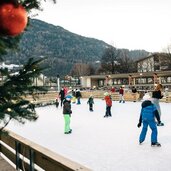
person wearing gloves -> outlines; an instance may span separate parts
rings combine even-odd
[[[72,129],[70,129],[70,120],[72,112],[71,107],[71,102],[72,96],[71,95],[67,95],[64,100],[63,103],[63,112],[65,125],[64,128],[64,134],[68,134],[72,133]]]
[[[160,118],[158,111],[156,107],[151,101],[151,99],[148,93],[146,93],[143,98],[144,102],[143,100],[141,107],[142,106],[140,115],[139,122],[137,126],[138,128],[142,126],[141,125],[143,122],[143,126],[139,137],[139,143],[142,144],[142,143],[145,139],[148,127],[149,126],[152,131],[151,136],[151,146],[155,146],[160,147],[161,145],[162,144],[158,143],[157,136],[158,133],[156,123],[155,118],[157,119],[158,123],[161,123]]]

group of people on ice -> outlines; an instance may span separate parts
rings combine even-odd
[[[162,145],[158,142],[157,137],[158,132],[157,130],[157,126],[164,126],[164,123],[161,122],[161,111],[159,103],[159,100],[164,97],[163,96],[161,92],[162,88],[162,86],[161,84],[157,84],[154,91],[152,93],[152,97],[147,93],[144,95],[142,104],[141,105],[141,110],[140,115],[139,122],[137,126],[139,128],[143,124],[141,132],[139,138],[139,144],[141,144],[144,142],[148,128],[148,126],[149,126],[152,132],[151,135],[151,146],[155,146],[159,147]],[[112,100],[111,95],[107,92],[103,95],[105,96],[104,100],[106,101],[106,112],[104,116],[105,117],[110,117],[113,115],[111,114]],[[124,90],[122,86],[119,91],[120,99],[119,98],[119,103],[121,103],[121,102],[125,103],[124,96],[123,98],[124,92]],[[136,90],[133,86],[132,93],[136,93]]]
[[[159,103],[159,101],[163,96],[161,92],[162,88],[162,84],[157,84],[154,91],[152,93],[152,97],[147,93],[144,95],[142,104],[141,105],[141,110],[138,124],[137,125],[138,129],[143,124],[142,129],[139,138],[139,144],[141,144],[144,142],[148,128],[148,125],[152,131],[151,136],[151,146],[155,146],[160,147],[161,145],[158,141],[157,136],[158,132],[157,130],[157,126],[164,126],[164,125],[161,121],[161,111]],[[69,134],[73,131],[70,127],[70,118],[72,113],[71,106],[71,100],[72,100],[74,96],[77,100],[77,104],[81,104],[80,100],[81,96],[81,94],[79,90],[74,91],[74,93],[72,90],[72,95],[68,95],[66,91],[65,91],[63,87],[59,93],[59,95],[61,99],[61,106],[63,106],[63,112],[65,125],[64,130],[64,134]],[[111,111],[112,103],[112,99],[110,93],[106,92],[105,94],[104,92],[104,98],[106,105],[106,109],[104,117],[110,117],[112,116]],[[93,112],[93,109],[94,99],[92,95],[88,98],[87,104],[89,104],[89,110]],[[120,96],[119,103],[123,102],[124,103],[125,103],[124,96],[124,88],[120,86],[119,94]],[[135,88],[133,93],[137,93]]]
[[[146,93],[144,97],[143,98],[142,107],[140,115],[139,122],[137,126],[140,127],[142,123],[143,125],[139,138],[139,143],[141,144],[144,142],[146,135],[148,127],[149,126],[152,132],[151,133],[151,146],[155,146],[160,147],[161,145],[158,141],[157,136],[158,132],[157,130],[157,126],[164,126],[164,125],[161,121],[161,111],[159,103],[159,100],[164,97],[163,96],[161,92],[162,88],[162,86],[161,84],[157,84],[154,91],[153,90],[152,97],[148,96],[150,95]],[[156,123],[157,121],[157,125]]]

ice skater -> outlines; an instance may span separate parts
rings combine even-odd
[[[105,94],[104,92],[105,98],[104,97],[106,104],[106,112],[104,116],[105,117],[110,117],[113,115],[111,113],[112,101],[110,94],[107,92]]]
[[[136,96],[137,90],[133,85],[132,89],[133,101],[134,102],[136,102]]]
[[[143,126],[139,137],[139,143],[142,144],[144,142],[146,135],[148,127],[149,126],[152,131],[151,136],[151,146],[155,146],[160,147],[161,145],[158,141],[157,139],[158,133],[155,118],[156,118],[159,124],[161,123],[160,118],[158,111],[156,107],[152,102],[150,97],[149,94],[146,93],[144,97],[143,98],[144,102],[143,100],[141,107],[142,106],[140,115],[139,122],[137,126],[138,128],[142,126],[141,125],[143,122]]]
[[[64,97],[65,99],[65,92],[63,86],[59,93],[59,97],[61,101],[61,106],[62,108]]]
[[[161,98],[162,100],[163,96],[161,92],[162,88],[162,85],[161,84],[157,84],[157,87],[156,85],[155,89],[152,94],[152,100],[153,104],[155,104],[157,109],[160,116],[161,119],[161,110],[159,102]],[[160,124],[157,124],[157,126],[164,126],[164,123],[161,122]]]
[[[119,103],[123,102],[124,103],[125,103],[124,96],[124,87],[122,85],[119,90]]]
[[[71,107],[71,102],[72,96],[71,95],[67,95],[64,100],[63,103],[63,113],[65,125],[64,128],[64,134],[68,134],[72,133],[72,129],[70,127],[70,120],[72,112]]]
[[[81,101],[80,100],[82,96],[80,90],[76,89],[76,97],[78,106],[80,103],[81,105]]]
[[[59,105],[59,100],[57,96],[55,103],[57,109]]]
[[[87,104],[89,104],[89,110],[92,111],[93,111],[93,109],[94,99],[92,95],[90,95],[89,100],[88,98]]]

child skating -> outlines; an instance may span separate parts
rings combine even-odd
[[[64,100],[63,103],[63,113],[65,125],[64,128],[64,134],[68,134],[72,133],[72,129],[70,127],[70,120],[72,112],[71,107],[71,102],[72,96],[71,95],[67,95]]]
[[[142,144],[144,142],[146,135],[148,127],[149,126],[152,132],[151,135],[151,146],[155,146],[159,147],[162,145],[158,142],[157,137],[157,135],[158,133],[155,118],[157,119],[158,123],[161,123],[160,118],[158,111],[156,107],[151,101],[150,96],[147,94],[145,94],[145,96],[143,98],[142,106],[140,115],[139,122],[137,126],[139,127],[137,128],[141,127],[141,123],[143,123],[143,125],[139,138],[139,143]]]
[[[107,92],[103,94],[105,95],[104,99],[106,103],[106,111],[104,117],[110,117],[113,115],[111,113],[112,101],[110,94]]]
[[[87,104],[89,104],[89,110],[92,111],[93,111],[93,109],[94,99],[92,95],[90,95],[89,100],[88,98]]]

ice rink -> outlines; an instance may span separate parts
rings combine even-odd
[[[108,118],[104,118],[105,110],[105,104],[104,100],[98,99],[94,99],[95,102],[94,107],[94,112],[89,111],[87,103],[87,99],[81,99],[81,105],[72,104],[72,110],[73,112],[71,120],[71,127],[73,131],[72,134],[64,134],[64,123],[62,111],[60,107],[58,109],[54,106],[41,107],[36,109],[39,116],[38,120],[35,122],[27,122],[23,125],[16,122],[11,122],[8,126],[9,129],[24,137],[49,149],[61,155],[88,167],[95,171],[171,171],[171,110],[171,104],[167,103],[160,103],[162,112],[161,120],[166,125],[162,127],[158,127],[158,141],[161,143],[162,147],[151,147],[150,137],[151,133],[150,128],[148,131],[145,142],[141,145],[139,145],[138,141],[141,128],[137,128],[141,106],[141,102],[135,102],[118,103],[118,101],[113,101],[112,112],[112,117]]]

